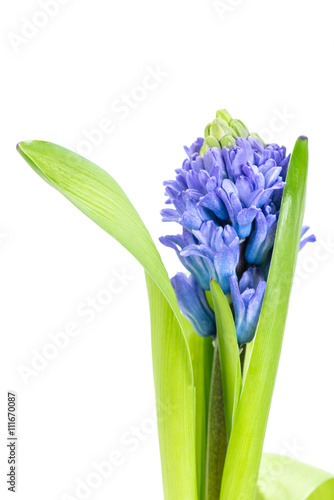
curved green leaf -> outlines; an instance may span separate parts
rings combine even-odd
[[[196,417],[196,396],[195,389],[190,387],[187,382],[187,375],[184,369],[184,359],[187,354],[185,344],[182,340],[180,326],[169,304],[150,275],[146,272],[146,280],[150,305],[152,337],[153,367],[156,396],[157,415],[164,490],[164,499],[169,500],[197,500],[196,463],[196,437],[194,432],[194,424]]]
[[[334,477],[333,475],[319,469],[297,461],[289,457],[272,454],[263,454],[261,463],[256,500],[333,500],[334,496]]]
[[[177,304],[175,295],[166,270],[163,264],[159,253],[146,227],[130,201],[118,183],[105,171],[90,161],[67,149],[49,142],[39,141],[26,141],[18,144],[17,150],[38,175],[62,194],[80,210],[120,243],[138,260],[153,278],[167,299],[180,322],[184,321]],[[193,384],[189,354],[189,384]]]
[[[189,344],[191,336],[178,307],[174,291],[160,256],[143,222],[122,189],[109,174],[91,162],[71,151],[51,143],[40,141],[29,141],[18,144],[18,151],[34,170],[47,182],[61,193],[78,208],[125,247],[145,267],[150,301],[152,324],[152,343],[155,385],[159,419],[159,432],[165,495],[166,500],[197,500],[196,455],[196,439],[201,440],[199,428],[196,431],[196,404],[193,369]],[[167,417],[162,409],[164,404],[173,409]],[[200,376],[196,376],[199,385]]]
[[[233,426],[226,459],[222,483],[221,499],[254,500],[265,434],[278,366],[294,273],[298,252],[305,203],[308,160],[308,143],[304,136],[297,140],[290,163],[281,209],[267,287],[259,323],[248,367],[247,374]]]
[[[242,375],[242,381],[243,379],[242,386],[243,386],[246,379],[249,365],[253,348],[254,344],[254,338],[253,341],[249,343],[244,346],[245,352],[243,368]]]
[[[239,401],[241,389],[241,372],[239,350],[234,320],[229,304],[217,281],[211,279],[211,292],[214,306],[217,328],[217,335],[219,347],[220,359],[222,375],[223,393],[227,434],[229,438],[232,428],[234,415]]]

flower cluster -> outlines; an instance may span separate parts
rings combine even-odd
[[[215,321],[213,312],[208,303],[205,292],[210,290],[210,279],[215,278],[225,294],[231,294],[238,340],[239,344],[250,342],[254,337],[263,300],[282,198],[290,157],[286,155],[286,149],[275,144],[265,146],[256,134],[250,134],[242,122],[232,119],[225,110],[217,111],[217,118],[205,129],[205,138],[198,138],[189,148],[185,147],[187,155],[181,168],[176,169],[176,179],[164,182],[168,204],[174,207],[162,210],[163,221],[178,222],[182,227],[182,234],[165,236],[159,239],[163,244],[174,249],[183,265],[191,273],[190,278],[179,272],[172,280],[180,308],[200,336],[215,336]],[[315,241],[313,234],[301,241],[301,248],[309,241]],[[309,228],[304,227],[302,237]]]

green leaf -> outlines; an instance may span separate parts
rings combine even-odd
[[[186,349],[176,317],[166,299],[148,273],[146,271],[146,280],[150,305],[152,336],[153,367],[156,397],[159,437],[165,500],[197,500],[196,465],[196,437],[194,431],[196,396],[194,388],[189,387],[187,374],[184,369],[184,360],[187,354]]]
[[[71,151],[52,143],[41,141],[29,141],[19,143],[17,147],[19,152],[37,174],[62,194],[86,215],[112,236],[132,254],[143,266],[156,282],[166,297],[179,320],[184,321],[177,305],[176,298],[167,273],[157,249],[148,231],[140,217],[123,190],[108,173],[90,161]],[[190,382],[192,384],[192,374],[189,370]]]
[[[244,360],[242,375],[243,384],[242,384],[244,387],[244,383],[246,379],[249,365],[253,348],[254,344],[254,339],[253,341],[247,344],[243,347],[245,349]]]
[[[194,346],[189,329],[185,328],[185,321],[178,307],[175,294],[160,256],[143,222],[122,189],[109,174],[91,162],[73,152],[51,143],[39,141],[29,141],[18,144],[18,151],[34,170],[47,182],[61,193],[78,208],[124,246],[145,267],[151,308],[153,358],[155,385],[159,419],[159,431],[165,495],[166,500],[197,500],[196,455],[196,440],[200,439],[200,432],[196,427],[196,404],[193,369],[189,342]],[[172,411],[168,418],[159,405],[170,405]],[[201,385],[199,391],[200,395],[204,390]],[[200,376],[196,376],[199,385]]]
[[[222,375],[223,393],[227,434],[229,438],[232,428],[234,415],[239,401],[241,389],[241,372],[239,350],[234,320],[229,304],[217,281],[211,279],[211,292],[214,306],[217,328],[217,335],[219,347]]]
[[[305,136],[297,139],[289,167],[286,186],[284,192],[273,254],[264,302],[243,388],[230,439],[225,465],[222,483],[221,499],[253,500],[255,496],[256,486],[260,464],[263,444],[279,361],[295,267],[297,258],[305,203],[308,160],[308,144]]]
[[[297,461],[289,457],[271,454],[265,454],[262,456],[256,500],[332,500],[334,497],[334,477],[333,475],[319,469]]]

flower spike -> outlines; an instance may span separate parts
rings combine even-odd
[[[283,193],[290,160],[285,147],[274,144],[265,145],[257,134],[251,133],[242,121],[233,119],[226,110],[218,110],[215,119],[205,127],[204,138],[199,138],[189,147],[184,147],[187,155],[181,168],[176,169],[176,178],[165,182],[166,204],[174,206],[162,210],[163,221],[178,222],[183,228],[182,235],[162,237],[159,241],[175,250],[182,264],[189,271],[199,287],[205,291],[210,290],[210,279],[216,280],[224,294],[232,294],[237,334],[239,343],[250,342],[254,336],[264,294],[275,239]],[[202,322],[196,322],[189,310],[190,301],[185,308],[185,298],[179,291],[177,295],[198,334],[203,335]],[[314,235],[303,238],[308,228],[304,227],[302,232],[300,250],[309,242],[315,241]],[[178,290],[187,288],[179,276],[175,282]]]

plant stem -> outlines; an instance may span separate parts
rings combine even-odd
[[[218,343],[216,339],[215,344],[210,397],[208,421],[207,459],[206,472],[206,477],[205,500],[219,500],[220,494],[221,483],[227,448],[227,436],[224,409],[222,381]]]
[[[242,347],[241,353],[240,354],[240,358],[241,374],[243,377],[244,373],[244,369],[246,356],[247,344],[244,344]]]

